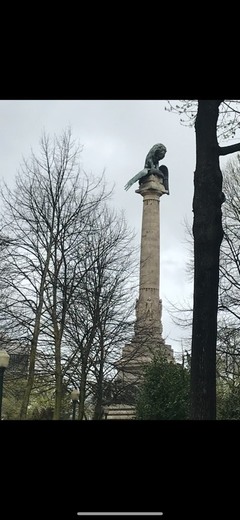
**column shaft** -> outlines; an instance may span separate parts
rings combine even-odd
[[[161,339],[162,328],[161,319],[161,301],[159,300],[160,288],[160,214],[159,207],[160,197],[166,192],[161,179],[151,174],[145,182],[141,184],[139,188],[136,192],[142,195],[143,199],[142,227],[141,238],[140,272],[139,283],[139,298],[136,304],[136,322],[135,331],[136,335],[144,335],[144,328],[149,335],[150,331]]]

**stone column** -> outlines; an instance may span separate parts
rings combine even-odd
[[[156,174],[150,174],[144,178],[136,192],[143,197],[142,229],[141,238],[140,272],[139,287],[139,297],[136,302],[136,312],[135,333],[131,342],[126,344],[123,348],[121,359],[115,365],[118,371],[116,380],[120,385],[124,385],[128,391],[137,387],[144,373],[145,367],[152,361],[154,354],[161,352],[170,361],[174,361],[173,351],[170,345],[166,345],[162,335],[162,324],[161,320],[162,312],[162,303],[159,298],[160,290],[160,198],[163,194],[168,193],[164,187],[162,178]],[[115,419],[135,419],[135,405],[131,402],[134,398],[130,398],[128,405],[124,399],[122,405],[116,404],[106,408],[106,418]]]
[[[139,288],[139,297],[136,303],[136,314],[135,337],[145,336],[149,330],[156,340],[161,341],[162,329],[161,317],[162,313],[162,303],[159,298],[160,288],[160,212],[159,210],[160,198],[166,191],[161,177],[154,175],[149,175],[136,192],[140,194],[143,198],[142,228],[141,239],[140,273]]]

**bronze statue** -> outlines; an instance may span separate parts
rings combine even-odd
[[[153,168],[158,169],[159,164],[159,160],[163,159],[167,151],[166,147],[162,144],[161,145],[160,143],[153,146],[148,153],[146,157],[145,162],[144,168],[147,168],[151,169]]]
[[[159,160],[163,159],[167,151],[166,147],[163,144],[159,143],[153,146],[148,153],[145,160],[144,169],[142,170],[131,179],[128,182],[124,187],[126,191],[138,180],[140,184],[145,181],[147,177],[151,174],[160,176],[163,180],[163,184],[168,195],[169,193],[168,172],[168,168],[164,165],[159,166]]]

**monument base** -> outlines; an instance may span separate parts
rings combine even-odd
[[[131,420],[136,419],[136,414],[135,407],[128,405],[114,404],[104,408],[105,419],[109,420]]]
[[[114,403],[104,408],[104,418],[108,420],[111,419],[121,419],[123,420],[136,419],[136,410],[134,404],[136,392],[144,377],[145,370],[157,355],[163,355],[170,362],[174,362],[173,350],[170,345],[166,345],[162,338],[158,341],[152,341],[152,345],[148,340],[148,348],[146,345],[135,338],[131,343],[128,343],[124,346],[121,359],[115,364],[118,371],[115,381],[119,386],[123,393],[120,394],[125,396],[124,403]]]
[[[124,346],[121,359],[116,363],[116,367],[118,370],[118,374],[117,379],[121,380],[125,383],[129,382],[132,383],[140,381],[143,376],[144,370],[153,360],[157,355],[163,355],[170,362],[174,360],[173,350],[170,345],[165,344],[164,340],[162,338],[158,340],[148,341],[146,346],[144,341],[140,342],[138,338]]]

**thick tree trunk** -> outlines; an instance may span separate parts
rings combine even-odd
[[[191,418],[199,420],[204,419],[216,419],[216,349],[219,267],[219,255],[221,242],[223,237],[221,205],[223,201],[222,194],[222,175],[219,164],[219,152],[216,133],[216,129],[220,100],[199,100],[197,116],[195,125],[196,137],[196,148],[197,156],[194,180],[194,192],[193,205],[194,219],[193,224],[194,246],[194,292],[192,338],[191,379]]]

